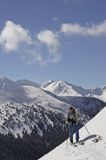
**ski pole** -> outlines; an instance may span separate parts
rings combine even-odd
[[[89,136],[91,136],[91,135],[86,126],[83,122],[81,122],[82,124],[85,128]],[[79,115],[80,119],[82,119],[81,115]]]
[[[89,136],[91,137],[91,135],[88,129],[84,123],[82,121],[81,123],[85,128]],[[97,142],[99,140],[97,139],[94,139],[90,141],[94,142]],[[82,118],[79,114],[80,119],[82,119]]]
[[[91,135],[87,128],[85,124],[84,125],[84,126],[89,136],[91,136]]]

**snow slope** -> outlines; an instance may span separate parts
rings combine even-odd
[[[101,111],[90,121],[86,124],[86,128],[87,127],[89,131],[91,136],[89,136],[84,126],[82,129],[81,127],[80,132],[80,140],[84,141],[85,143],[85,145],[79,145],[76,147],[71,146],[69,140],[69,139],[64,142],[59,146],[57,147],[53,150],[41,158],[39,159],[42,160],[59,160],[57,159],[64,160],[106,160],[106,123],[105,125],[106,119],[106,107]],[[92,140],[97,136],[95,135],[99,135],[103,138],[101,140],[96,143],[92,142]]]

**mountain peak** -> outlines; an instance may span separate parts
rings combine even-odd
[[[99,88],[97,87],[93,89],[86,89],[80,86],[74,85],[68,82],[60,80],[59,81],[55,81],[49,80],[51,81],[48,81],[42,85],[42,89],[53,93],[59,96],[81,96],[85,97],[88,96],[86,97],[90,96],[98,98],[104,101],[106,101],[106,86],[102,87],[104,88]]]
[[[40,88],[40,85],[36,83],[25,79],[14,81],[6,77],[1,77],[0,80],[0,90],[3,90],[1,91],[6,90],[12,90],[21,86],[33,86],[39,88]]]
[[[59,81],[50,81],[46,83],[42,86],[43,89],[54,93],[60,96],[82,96],[80,94],[75,91],[71,85],[70,83],[70,85],[66,82],[61,80]]]

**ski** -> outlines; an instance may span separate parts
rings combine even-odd
[[[74,143],[72,144],[71,145],[71,146],[76,147],[78,146],[76,145],[78,144]]]
[[[78,142],[79,145],[84,145],[84,142]]]
[[[77,147],[79,145],[84,145],[84,142],[76,142],[78,143],[74,142],[76,143],[71,144],[72,146]]]
[[[101,139],[102,141],[102,137],[100,136],[98,136],[92,140],[94,144],[95,143],[96,143],[100,141]]]

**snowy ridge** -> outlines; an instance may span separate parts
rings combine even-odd
[[[28,86],[32,86],[40,88],[40,85],[36,83],[25,79],[23,80],[13,81],[7,78],[7,77],[4,77],[0,78],[0,91],[7,91],[12,90],[21,86],[26,86],[24,85]]]
[[[35,125],[37,129],[37,133],[41,136],[42,136],[42,129],[39,128],[39,122],[41,122],[45,129],[46,129],[49,124],[51,127],[55,124],[54,123],[49,117],[51,113],[51,111],[54,116],[58,113],[62,112],[65,114],[67,109],[69,105],[64,102],[62,102],[59,100],[51,96],[46,93],[41,89],[37,87],[31,86],[22,86],[18,87],[17,89],[17,87],[11,90],[6,91],[0,91],[0,133],[6,134],[11,133],[16,136],[19,134],[22,138],[22,134],[25,130],[29,134],[30,134],[34,128]],[[4,93],[9,93],[7,94]]]
[[[69,86],[66,82],[62,81],[49,81],[43,85],[42,88],[42,89],[47,90],[56,94],[60,96],[81,96],[81,94],[80,94],[73,89],[71,85]]]
[[[82,129],[81,127],[80,132],[80,140],[81,140],[86,144],[82,145],[79,145],[76,147],[71,146],[69,140],[69,139],[64,142],[53,150],[46,155],[39,159],[42,160],[59,160],[57,159],[66,160],[101,160],[105,160],[106,158],[106,124],[105,126],[106,118],[106,107],[100,111],[95,117],[86,124],[86,126],[88,129],[90,133],[90,137],[88,134],[84,126]],[[92,140],[97,136],[95,135],[99,135],[101,136],[101,140],[96,143],[92,142]]]
[[[48,125],[52,127],[53,127],[54,123],[50,118],[51,113],[54,116],[59,113],[60,113],[58,109],[52,109],[49,105],[44,108],[45,103],[42,107],[42,105],[37,103],[27,104],[23,103],[25,104],[14,103],[10,102],[12,103],[8,103],[0,105],[0,133],[6,134],[10,133],[17,137],[18,134],[22,137],[23,132],[26,131],[29,135],[36,126],[37,130],[37,134],[40,134],[38,135],[43,136],[43,132],[42,131],[47,129]],[[40,126],[41,123],[43,126],[42,128],[38,127]],[[59,103],[58,104],[59,106]]]
[[[25,131],[30,134],[34,127],[35,126],[36,126],[38,133],[38,134],[42,136],[42,129],[40,129],[39,121],[47,128],[50,124],[51,128],[53,126],[55,122],[53,122],[50,118],[52,113],[55,117],[57,113],[60,113],[65,115],[70,105],[74,105],[82,110],[84,110],[83,114],[85,115],[83,116],[88,116],[87,120],[93,116],[100,110],[104,107],[104,103],[98,100],[90,98],[85,98],[80,96],[74,97],[71,96],[71,99],[67,99],[67,96],[61,97],[59,98],[55,96],[40,88],[36,83],[26,80],[12,81],[5,77],[1,78],[0,79],[0,133],[2,133],[6,134],[11,133],[16,136],[18,133],[21,137],[22,136],[22,132]],[[59,81],[57,84],[53,81],[49,81],[44,85],[47,86],[53,83],[56,88],[60,90],[61,89],[62,89],[60,94],[67,95],[70,93],[73,95],[76,94],[70,86],[68,89],[68,83]],[[89,114],[87,114],[92,112],[94,114],[89,116]],[[46,119],[44,125],[43,123],[43,119]]]
[[[54,81],[50,80],[46,82],[40,87],[43,89],[51,92],[59,96],[77,96],[86,97],[90,97],[88,96],[98,98],[106,102],[106,86],[100,88],[88,89],[83,88],[78,86],[76,86],[70,83],[63,81]]]

